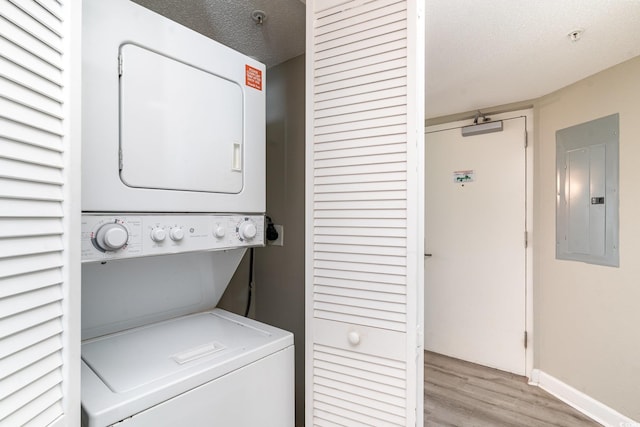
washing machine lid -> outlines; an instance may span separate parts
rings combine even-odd
[[[173,319],[82,342],[81,385],[82,416],[100,426],[111,425],[219,378],[272,355],[293,346],[293,335],[289,332],[218,309],[210,311]]]
[[[280,345],[274,347],[274,343],[289,333],[265,325],[238,321],[222,310],[215,311],[188,316],[154,324],[91,340],[82,344],[82,359],[112,392],[124,394],[143,388],[147,391],[163,387],[198,372],[207,371],[209,376],[218,377],[234,367],[228,362],[254,353],[253,359],[258,358],[280,349]]]

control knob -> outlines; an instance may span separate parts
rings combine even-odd
[[[155,242],[161,242],[165,240],[166,236],[166,232],[163,228],[159,227],[156,227],[151,230],[151,239]]]
[[[100,227],[96,233],[95,242],[98,247],[106,251],[115,251],[124,247],[128,240],[129,235],[127,229],[122,225],[118,223],[109,223]]]
[[[171,239],[175,241],[179,241],[183,239],[184,237],[184,231],[179,227],[175,227],[171,229],[169,234]]]
[[[244,221],[239,225],[238,230],[238,234],[241,240],[248,241],[252,240],[257,234],[257,229],[255,223],[252,221]]]
[[[219,225],[216,225],[214,232],[215,237],[219,238],[223,238],[225,236],[226,232],[225,228],[222,226],[218,224]]]

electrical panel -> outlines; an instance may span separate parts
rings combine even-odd
[[[556,131],[557,193],[556,216],[556,258],[617,267],[619,263],[618,228],[618,178],[619,156],[619,114],[608,116]]]

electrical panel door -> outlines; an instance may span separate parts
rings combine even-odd
[[[561,130],[556,133],[557,165],[557,185],[556,258],[618,267],[619,259],[618,236],[618,135],[619,119],[618,114],[608,116]]]

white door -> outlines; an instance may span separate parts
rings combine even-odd
[[[80,89],[80,23],[81,1],[60,1],[13,0],[0,2],[0,70],[0,238],[0,426],[44,426],[55,427],[80,425],[80,205],[79,197]]]
[[[525,240],[526,198],[525,117],[503,120],[504,128],[502,132],[462,137],[460,127],[432,132],[428,128],[425,137],[426,172],[425,181],[425,349],[522,375],[525,375],[525,347],[526,259]]]
[[[422,330],[423,236],[424,60],[424,0],[307,0],[306,98],[307,102],[306,223],[306,426],[341,426],[412,427],[423,426],[423,343]]]

